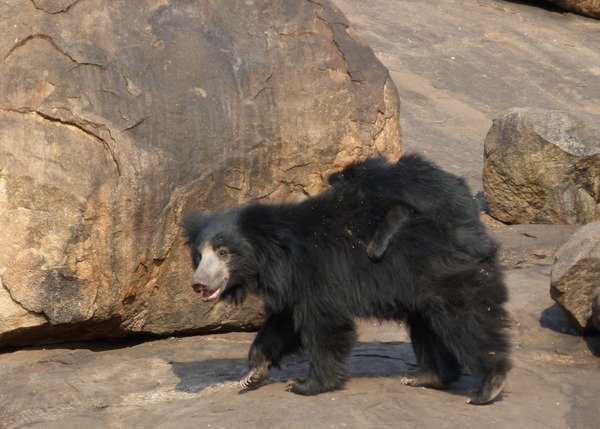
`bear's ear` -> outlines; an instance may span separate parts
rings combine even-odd
[[[354,181],[356,177],[357,164],[351,164],[347,166],[342,170],[334,173],[328,176],[328,181],[329,185],[333,185],[337,184],[348,183]]]
[[[386,170],[390,165],[384,157],[374,157],[348,165],[341,171],[331,174],[328,178],[328,184],[333,185],[343,183],[355,182],[359,180],[368,180],[373,174],[377,174],[382,170]]]
[[[199,235],[206,226],[209,220],[210,216],[199,211],[192,211],[183,216],[181,224],[185,235],[187,239],[187,243],[191,245],[196,241]]]
[[[343,182],[344,178],[343,172],[339,171],[341,172],[332,173],[334,174],[329,175],[328,180],[329,185],[336,185],[334,184]]]

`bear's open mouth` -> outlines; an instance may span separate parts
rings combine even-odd
[[[202,301],[207,302],[212,301],[218,299],[224,290],[227,283],[226,278],[222,283],[220,287],[215,290],[210,290],[207,285],[201,284],[193,284],[193,288],[195,292],[201,294]]]
[[[221,294],[223,291],[224,287],[220,287],[215,291],[214,292],[207,289],[202,289],[201,291],[201,295],[202,293],[201,299],[206,302],[211,301],[218,299]]]

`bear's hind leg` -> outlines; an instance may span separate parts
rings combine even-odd
[[[308,355],[310,362],[309,376],[304,379],[291,379],[286,385],[286,390],[295,393],[309,396],[341,388],[347,378],[348,370],[345,360],[350,353],[356,339],[355,327],[353,322],[349,322],[344,327],[321,327],[312,331],[312,335],[308,334],[307,342],[304,346],[304,350]],[[323,332],[329,332],[329,335],[322,335]]]
[[[468,306],[469,310],[464,309],[458,313],[455,308],[432,316],[432,325],[440,338],[444,338],[444,343],[464,366],[470,370],[473,375],[482,377],[481,386],[472,398],[466,401],[471,404],[484,404],[491,403],[501,392],[504,386],[508,372],[511,368],[510,351],[510,344],[507,331],[507,322],[508,316],[505,310],[498,303],[484,302]]]
[[[431,328],[426,320],[419,315],[414,315],[408,318],[408,322],[412,344],[420,369],[408,374],[401,379],[401,384],[417,387],[423,387],[439,389],[443,389],[453,382],[460,378],[460,365],[458,361],[455,357]]]
[[[465,326],[472,326],[471,332],[472,340],[463,344],[465,356],[464,364],[472,370],[475,374],[483,377],[480,388],[475,393],[467,402],[475,405],[490,404],[502,391],[506,382],[507,375],[512,366],[510,355],[510,342],[507,331],[508,327],[507,323],[508,315],[502,307],[491,305],[477,316],[472,317],[475,321]]]
[[[509,359],[504,359],[496,363],[496,364],[483,379],[482,384],[478,391],[472,397],[467,400],[467,403],[475,405],[483,405],[492,402],[502,391],[506,382],[507,375],[511,365]]]
[[[267,377],[270,369],[273,365],[278,366],[282,358],[286,355],[299,350],[301,344],[299,335],[294,332],[293,323],[290,316],[284,313],[273,314],[268,317],[258,333],[249,351],[249,371],[240,381],[241,387],[246,388],[254,387],[263,382]]]

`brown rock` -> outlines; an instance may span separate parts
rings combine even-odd
[[[39,0],[0,5],[0,59],[0,231],[0,346],[44,340],[85,338],[134,333],[164,334],[253,327],[260,321],[260,305],[251,300],[248,308],[202,304],[189,287],[192,269],[178,226],[182,212],[191,207],[214,209],[256,199],[286,200],[321,191],[326,174],[355,159],[383,153],[394,160],[400,155],[399,98],[386,70],[338,10],[327,1],[187,2],[182,1],[114,2],[102,0],[92,7],[85,2]]]
[[[563,310],[575,328],[582,332],[589,332],[592,328],[592,296],[600,284],[600,222],[595,222],[583,227],[570,238],[556,253],[556,260],[551,272],[551,296]]]
[[[514,224],[536,223],[583,224],[600,220],[600,122],[595,118],[582,118],[566,112],[527,108],[511,109],[494,122],[485,140],[485,154],[483,176],[484,188],[490,215],[503,222]]]
[[[552,3],[562,8],[578,14],[595,18],[600,19],[600,0],[548,0]]]
[[[600,287],[598,287],[593,294],[592,299],[592,324],[596,330],[600,332]]]

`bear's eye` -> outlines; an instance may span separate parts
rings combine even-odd
[[[228,250],[224,248],[220,248],[217,252],[217,255],[222,258],[226,257],[228,254]]]
[[[196,249],[192,249],[192,260],[196,268],[198,266],[202,257],[201,253]]]

